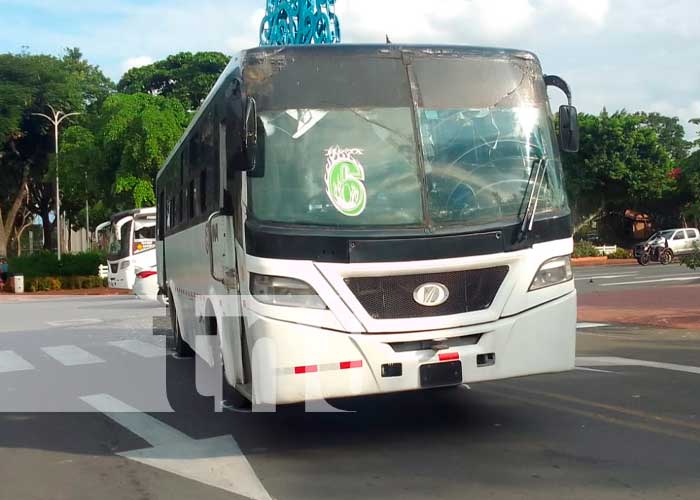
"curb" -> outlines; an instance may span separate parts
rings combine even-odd
[[[134,292],[130,290],[124,289],[81,289],[77,290],[59,290],[39,292],[25,292],[20,294],[16,294],[11,292],[0,292],[0,298],[7,297],[20,297],[24,296],[29,297],[41,297],[64,296],[119,296],[130,295]]]
[[[607,257],[588,257],[586,258],[572,258],[572,266],[575,267],[603,266],[607,265],[611,265],[615,266],[620,265],[638,265],[637,259],[610,259]]]

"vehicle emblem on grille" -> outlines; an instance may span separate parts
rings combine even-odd
[[[445,285],[438,283],[425,283],[416,288],[413,293],[413,298],[418,304],[429,307],[435,307],[443,304],[449,299],[449,290]]]

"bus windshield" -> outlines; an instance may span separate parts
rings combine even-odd
[[[131,242],[132,220],[121,225],[121,226],[113,224],[110,237],[108,252],[108,260],[112,261],[122,259],[131,256]]]
[[[269,78],[277,84],[251,88],[252,94],[258,89],[261,126],[262,171],[249,176],[249,202],[253,218],[266,222],[353,228],[402,227],[457,228],[514,224],[522,220],[534,168],[544,160],[546,173],[536,209],[539,218],[568,214],[559,156],[539,66],[535,61],[483,58],[425,58],[416,58],[412,65],[413,82],[400,61],[356,60],[337,64],[332,74],[335,101],[319,87],[315,96],[302,92],[298,99],[268,92],[270,88],[280,88],[285,70],[298,79],[292,64]],[[349,85],[359,73],[368,92]],[[304,103],[304,108],[285,106],[294,102]],[[323,61],[313,61],[317,72]],[[411,83],[418,98],[411,98]]]

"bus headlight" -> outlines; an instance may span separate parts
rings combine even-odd
[[[272,305],[294,307],[301,307],[317,309],[327,309],[327,306],[310,285],[300,280],[292,278],[263,275],[252,273],[250,275],[250,292],[257,300],[263,303]]]
[[[573,275],[570,256],[558,257],[546,261],[541,265],[534,278],[528,291],[532,291],[567,282],[573,279]]]

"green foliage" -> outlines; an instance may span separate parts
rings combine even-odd
[[[574,258],[595,257],[599,257],[600,254],[593,244],[589,242],[585,241],[575,242],[573,256]]]
[[[633,258],[633,256],[631,252],[623,248],[618,247],[616,251],[614,253],[607,255],[608,259],[622,260],[623,259],[629,259]]]
[[[694,246],[694,251],[690,254],[686,256],[681,257],[680,261],[682,265],[684,265],[693,270],[700,268],[700,248],[696,243]]]
[[[59,277],[52,276],[48,277],[35,277],[25,280],[25,290],[32,293],[37,292],[49,291],[87,289],[104,288],[106,285],[103,279],[96,276],[77,276]]]
[[[695,227],[700,224],[700,149],[689,156],[681,165],[681,172],[679,181],[681,194],[681,201],[683,205],[682,212],[687,219],[694,222]]]
[[[177,100],[163,97],[145,94],[121,95],[117,94],[107,99],[102,110],[103,118],[101,133],[106,161],[109,165],[117,168],[114,186],[116,193],[130,192],[136,208],[156,203],[153,185],[156,175],[166,158],[181,136],[190,120],[185,110]]]
[[[567,177],[567,186],[571,200],[575,202],[581,201],[611,208],[632,208],[637,204],[660,198],[674,187],[674,181],[671,175],[673,164],[670,154],[660,141],[656,129],[646,124],[642,115],[631,115],[622,111],[610,115],[605,111],[599,116],[581,114],[579,120],[581,131],[581,151],[577,154],[567,155],[564,163]]]
[[[48,104],[63,112],[81,112],[82,116],[70,118],[64,125],[81,123],[90,109],[98,105],[114,88],[114,84],[96,67],[84,60],[78,49],[68,49],[62,58],[47,55],[17,54],[0,54],[0,210],[6,215],[10,206],[20,197],[24,198],[23,204],[35,214],[47,219],[53,202],[53,188],[50,182],[49,166],[53,157],[54,141],[52,124],[33,113],[49,113]],[[0,224],[0,254],[4,254],[10,228],[4,227],[3,220]],[[46,231],[46,245],[51,246],[50,231]],[[28,182],[29,195],[25,196],[23,185]],[[65,207],[70,213],[72,207],[70,202]]]
[[[122,208],[143,207],[155,204],[154,183],[156,174],[170,152],[181,136],[189,121],[189,116],[177,100],[148,94],[114,94],[107,98],[97,112],[90,131],[73,126],[66,131],[62,149],[66,154],[63,170],[66,179],[72,179],[76,189],[121,195]],[[113,200],[113,205],[119,205],[118,200]],[[84,179],[87,171],[89,180]]]
[[[16,257],[9,259],[9,272],[13,274],[20,274],[28,278],[55,276],[65,277],[68,276],[86,276],[97,275],[99,265],[106,263],[106,259],[103,254],[94,252],[73,254],[64,254],[60,263],[55,253],[45,251],[33,254],[28,256]]]
[[[688,155],[692,146],[691,142],[686,140],[686,132],[678,117],[668,117],[655,112],[650,113],[638,112],[634,116],[641,118],[642,126],[650,127],[656,132],[659,142],[669,154],[672,160],[677,163],[685,159]]]
[[[118,91],[129,94],[144,93],[174,98],[180,101],[184,108],[189,111],[193,111],[197,109],[208,94],[228,63],[230,58],[220,52],[203,52],[195,53],[183,52],[146,66],[131,69],[122,78],[118,85]]]

